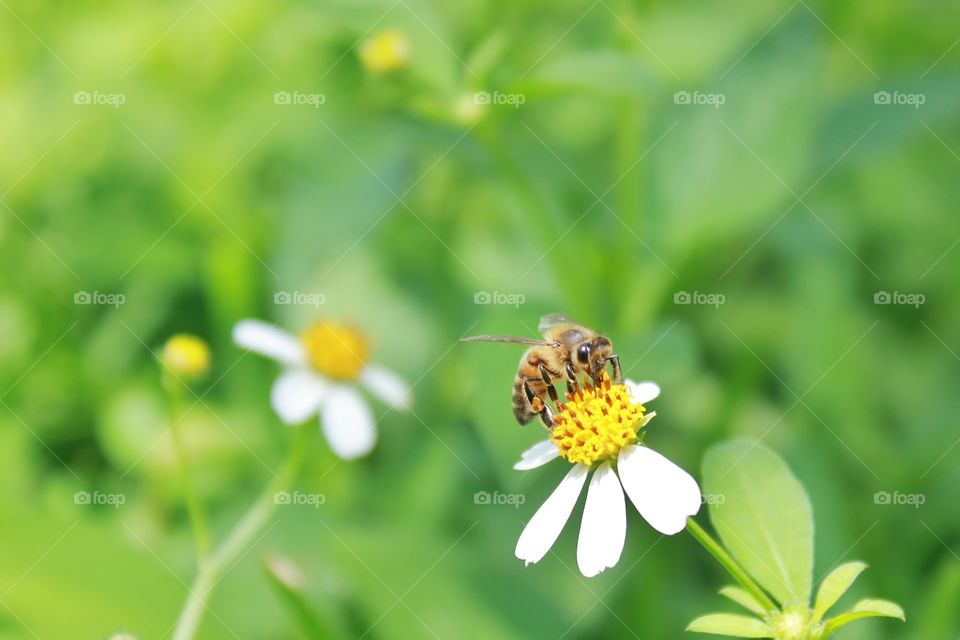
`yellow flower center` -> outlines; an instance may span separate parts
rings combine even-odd
[[[195,336],[188,334],[177,334],[168,339],[164,346],[162,358],[165,365],[178,376],[189,380],[197,378],[206,373],[210,366],[211,356],[210,349],[206,342]]]
[[[645,425],[643,405],[635,403],[625,385],[612,385],[608,375],[604,373],[600,385],[596,387],[590,384],[583,386],[574,394],[567,393],[567,402],[561,404],[559,413],[554,416],[555,424],[551,432],[551,439],[558,447],[560,455],[572,463],[581,463],[592,465],[615,457],[622,448],[637,441],[637,432]]]
[[[325,322],[318,322],[301,333],[301,341],[306,350],[310,364],[319,372],[330,378],[347,381],[356,379],[366,362],[368,353],[368,344],[363,335],[351,327]]]
[[[411,46],[405,34],[397,30],[387,30],[376,34],[362,43],[359,50],[359,56],[364,66],[373,73],[383,73],[395,71],[403,67],[407,62],[410,56]]]

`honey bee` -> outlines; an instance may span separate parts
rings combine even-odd
[[[547,403],[548,396],[556,407],[562,406],[553,380],[566,379],[569,393],[576,393],[578,376],[586,376],[597,386],[607,363],[611,364],[614,382],[619,383],[621,375],[619,357],[614,353],[611,341],[602,335],[575,322],[563,314],[548,314],[540,319],[538,329],[543,336],[542,340],[513,336],[484,335],[464,338],[464,342],[493,342],[531,345],[522,356],[514,383],[512,396],[514,416],[521,425],[527,424],[537,415],[549,430],[554,424],[551,410]]]

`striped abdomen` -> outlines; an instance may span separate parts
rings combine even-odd
[[[547,353],[539,353],[540,348],[531,348],[525,352],[520,362],[517,374],[514,381],[512,397],[513,413],[518,422],[522,425],[526,424],[537,416],[537,412],[533,407],[528,399],[524,386],[524,380],[526,379],[534,395],[546,402],[547,394],[547,388],[540,375],[539,366],[542,362],[550,370],[557,370],[551,364],[548,358],[542,356],[553,356],[553,352]]]

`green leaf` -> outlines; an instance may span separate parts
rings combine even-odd
[[[735,440],[713,447],[704,458],[703,473],[705,494],[725,497],[710,504],[711,521],[719,536],[730,553],[756,581],[782,604],[797,602],[808,603],[811,591],[813,556],[813,520],[811,506],[805,490],[780,457],[757,443],[745,440]]]
[[[845,613],[828,620],[826,624],[826,629],[828,633],[840,627],[856,620],[868,617],[890,617],[905,621],[905,615],[903,609],[895,603],[886,600],[867,599],[859,601],[852,609]]]
[[[707,614],[696,619],[689,624],[686,630],[689,631],[745,638],[773,638],[773,630],[761,621],[751,617],[741,615],[717,613],[719,614]]]
[[[842,565],[833,570],[823,581],[818,591],[814,611],[814,623],[819,622],[823,616],[843,595],[850,587],[864,569],[868,566],[862,562],[851,562]]]
[[[719,593],[753,613],[761,616],[766,615],[766,612],[761,604],[749,593],[742,588],[730,585],[720,589]]]

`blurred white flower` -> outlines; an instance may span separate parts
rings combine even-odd
[[[541,466],[558,457],[564,458],[574,466],[525,527],[516,546],[516,556],[528,564],[540,561],[556,541],[573,510],[590,472],[594,472],[588,491],[577,548],[578,567],[584,576],[593,577],[618,562],[625,542],[626,526],[625,492],[643,518],[656,530],[669,536],[684,529],[688,517],[698,513],[702,499],[698,484],[688,473],[660,454],[639,443],[638,433],[656,413],[645,414],[643,404],[659,396],[659,386],[649,382],[638,384],[628,380],[623,385],[612,385],[606,378],[598,389],[588,384],[562,403],[549,439],[535,445],[524,452],[514,469],[527,470]]]
[[[372,412],[367,402],[356,388],[360,386],[393,408],[408,409],[412,402],[411,391],[406,382],[389,369],[367,362],[368,346],[363,336],[353,328],[326,322],[314,324],[297,337],[268,323],[256,320],[241,320],[233,328],[233,338],[238,345],[273,359],[286,368],[273,385],[270,403],[280,419],[292,426],[319,414],[322,431],[332,450],[341,458],[351,459],[367,455],[375,445],[377,434]]]

